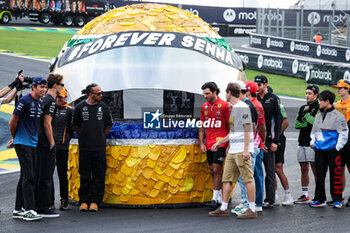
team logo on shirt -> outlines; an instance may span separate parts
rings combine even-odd
[[[82,110],[85,111],[89,110],[88,109],[85,105]]]
[[[208,111],[206,111],[205,110],[204,115],[208,115]]]
[[[221,108],[222,104],[218,104],[218,108]]]

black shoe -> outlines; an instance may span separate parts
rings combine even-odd
[[[274,203],[266,202],[264,202],[262,206],[263,209],[272,209],[274,207]]]
[[[38,212],[37,213],[44,218],[56,218],[60,216],[60,215],[52,210],[48,209],[44,210],[38,210]]]
[[[334,205],[334,201],[332,200],[333,201],[328,201],[325,203],[329,206],[333,206]]]
[[[53,204],[48,208],[51,210],[55,210],[56,209],[54,204]]]
[[[350,198],[349,198],[345,206],[348,207],[350,207]]]
[[[68,210],[68,203],[65,199],[61,199],[60,209],[58,210]]]
[[[214,210],[220,207],[221,205],[222,204],[217,201],[213,200],[207,204],[207,208],[208,207]]]

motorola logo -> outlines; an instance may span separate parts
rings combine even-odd
[[[267,38],[266,43],[266,47],[269,48],[270,48],[271,41],[270,38]]]
[[[350,59],[350,50],[348,49],[347,48],[345,55],[346,62],[347,61],[349,61]]]
[[[350,81],[350,73],[347,69],[347,72],[346,70],[343,76],[343,79],[346,80]]]
[[[257,66],[258,64],[258,68],[262,68],[264,59],[262,55],[259,55],[257,63],[258,63]]]
[[[309,12],[308,18],[307,16],[308,21],[310,24],[311,26],[313,22],[314,25],[316,25],[320,22],[321,18],[320,14],[316,12],[311,12],[310,14]]]
[[[293,52],[294,52],[295,47],[295,43],[293,40],[290,44],[290,51]]]
[[[223,16],[225,20],[225,21],[229,22],[233,22],[235,20],[236,16],[236,12],[232,9],[226,9],[223,14]]]
[[[322,49],[320,45],[318,45],[316,51],[316,55],[319,56],[321,55]]]
[[[294,60],[292,64],[292,73],[295,74],[298,72],[299,65],[298,60]]]

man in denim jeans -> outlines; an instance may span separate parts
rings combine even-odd
[[[254,103],[250,100],[252,99],[251,92],[255,94],[258,89],[257,85],[253,81],[248,81],[246,84],[242,81],[235,82],[241,87],[240,99],[244,102],[249,106],[252,118],[253,125],[254,139],[254,151],[251,155],[251,160],[253,171],[254,171],[257,155],[261,154],[260,153],[260,145],[261,140],[258,132],[265,129],[265,133],[266,132],[263,109],[260,103],[259,103],[255,97],[257,103]],[[241,199],[240,204],[230,211],[238,215],[245,213],[249,206],[248,197],[245,183],[243,181],[241,176],[238,181],[241,191]],[[263,210],[262,209],[262,197],[261,202],[259,211]],[[261,157],[260,162],[262,166],[262,159]],[[263,180],[263,175],[261,179]],[[263,181],[262,183],[263,186]]]

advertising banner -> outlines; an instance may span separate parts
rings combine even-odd
[[[266,54],[260,53],[249,52],[238,50],[234,50],[241,58],[245,63],[248,69],[258,70],[264,72],[285,75],[294,77],[305,78],[309,70],[309,66],[317,64],[322,65],[322,63],[313,62],[306,60],[289,58],[285,56],[274,56]]]
[[[308,83],[311,83],[324,85],[328,85],[330,86],[336,84],[338,80],[342,79],[349,80],[350,82],[350,66],[339,66],[331,64],[326,64],[322,65],[318,64],[313,64],[315,65],[310,66],[310,72],[307,73],[305,78]]]
[[[246,64],[246,68],[259,71],[300,78],[306,79],[306,82],[316,84],[322,85],[326,85],[330,86],[336,84],[338,80],[343,79],[350,81],[350,66],[343,66],[336,64],[325,63],[306,60],[307,59],[298,59],[290,58],[283,56],[272,56],[267,54],[250,52],[238,50],[234,51],[236,52]]]
[[[253,47],[270,50],[291,54],[315,58],[323,60],[334,61],[346,63],[349,63],[350,59],[350,48],[338,46],[335,46],[303,41],[271,36],[255,34],[250,34],[250,46]]]

